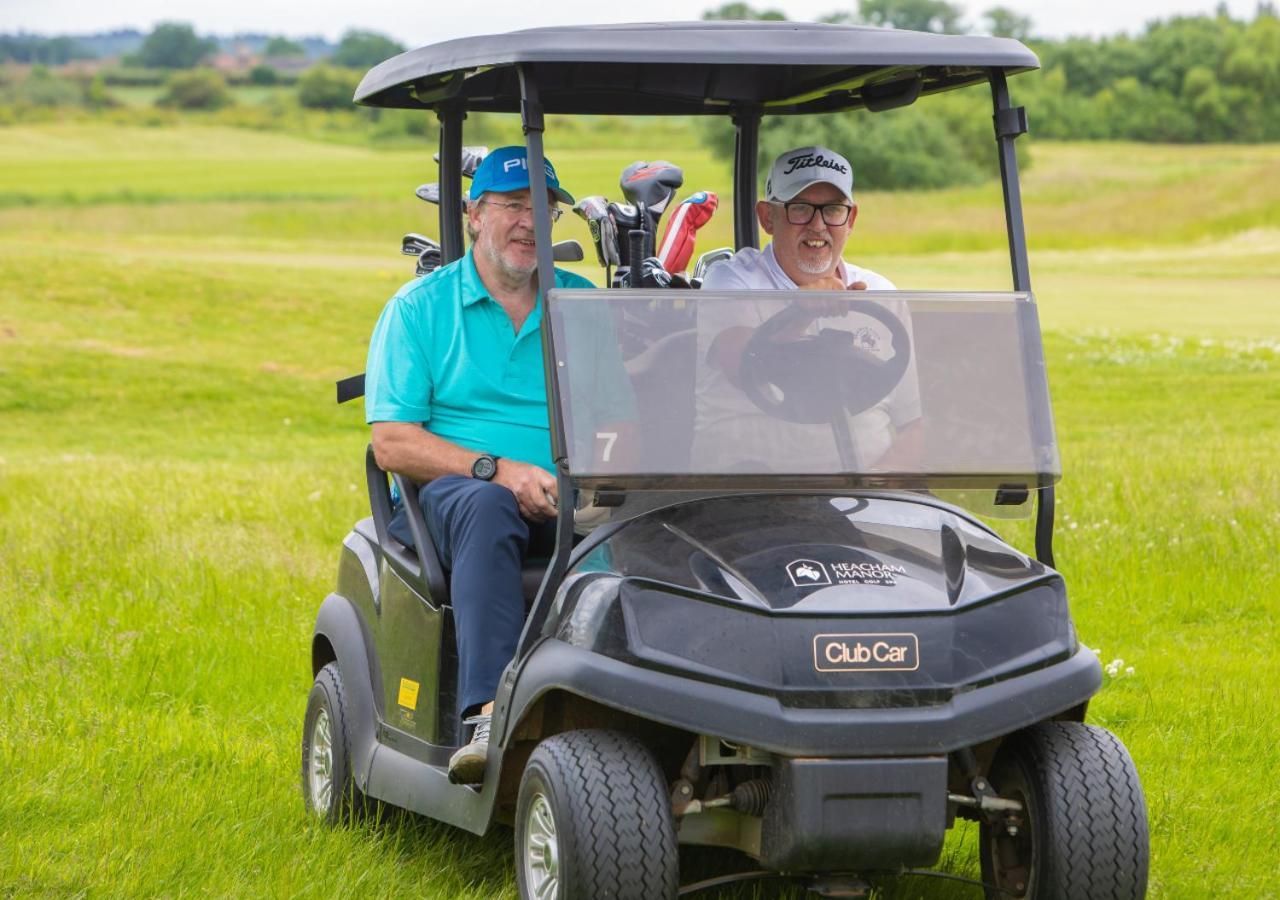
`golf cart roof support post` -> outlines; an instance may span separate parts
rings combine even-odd
[[[993,104],[993,121],[997,145],[1014,291],[1031,292],[1031,286],[1015,146],[1013,141],[1027,130],[1025,109],[1011,105],[1006,73],[1002,69],[992,68],[989,73]],[[1048,566],[1054,567],[1052,547],[1055,507],[1053,485],[1042,483],[1037,495],[1035,546],[1037,560]],[[1037,326],[1036,339],[1038,344],[1039,335]]]
[[[755,211],[757,197],[756,184],[761,114],[760,107],[740,107],[732,116],[736,131],[733,180],[734,196],[734,239],[736,251],[746,247],[759,248],[758,222]]]
[[[554,284],[553,256],[543,141],[544,117],[536,83],[530,66],[523,64],[518,67],[521,96],[521,123],[526,139],[527,155],[536,244],[538,288],[544,300]],[[556,447],[557,436],[553,428],[553,459],[563,455],[563,443]],[[544,351],[549,352],[549,330],[545,324],[546,320],[544,307]],[[549,400],[559,394],[550,394],[553,384],[548,384]],[[554,366],[548,369],[554,377]]]
[[[462,257],[465,252],[462,230],[463,205],[462,200],[461,152],[463,137],[463,121],[466,117],[465,109],[459,104],[450,104],[439,108],[437,115],[441,125],[439,139],[440,169],[439,174],[440,191],[439,214],[439,228],[442,265],[450,263]]]
[[[519,68],[522,128],[525,134],[536,242],[538,287],[543,307],[541,334],[552,456],[556,469],[560,513],[557,517],[555,548],[531,613],[528,617],[518,645],[516,659],[521,659],[532,647],[540,633],[556,589],[563,577],[573,545],[573,500],[571,482],[568,476],[565,430],[558,383],[558,370],[548,307],[548,296],[554,285],[554,269],[543,137],[544,119],[536,82],[530,67],[522,64]]]
[[[1003,193],[1014,290],[1030,292],[1031,288],[1016,155],[1014,144],[1016,137],[1025,131],[1025,116],[1011,116],[1022,123],[1022,129],[1008,127],[1008,122],[1014,109],[1011,105],[1005,72],[999,69],[991,69],[989,74],[994,108],[994,120]]]

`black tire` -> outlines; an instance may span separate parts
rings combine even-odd
[[[346,717],[346,702],[340,670],[336,662],[330,662],[317,674],[307,701],[301,749],[301,777],[304,800],[308,810],[330,824],[347,821],[366,813],[367,801],[352,777],[349,727]],[[313,774],[322,773],[326,756],[328,761],[328,777],[313,778]],[[317,790],[317,781],[330,783],[329,790]]]
[[[636,738],[619,732],[584,730],[557,734],[541,742],[531,755],[521,779],[515,825],[515,855],[520,896],[532,900],[658,900],[677,897],[679,863],[673,818],[665,777],[652,753]],[[530,841],[545,833],[536,811],[552,823],[554,861],[548,865]],[[555,874],[555,884],[548,890],[548,874]]]
[[[1023,802],[1026,819],[1014,837],[1005,830],[984,824],[980,829],[980,851],[983,881],[1000,889],[987,891],[988,900],[1006,900],[1009,896],[1034,900],[1136,900],[1145,896],[1149,861],[1148,821],[1142,789],[1132,760],[1122,743],[1106,729],[1074,722],[1045,722],[1007,739],[990,770],[990,785],[1001,796]]]

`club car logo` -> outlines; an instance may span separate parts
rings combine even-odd
[[[787,565],[786,570],[794,585],[798,587],[821,585],[831,585],[832,581],[824,565],[820,562],[804,559],[794,561]]]
[[[825,672],[840,671],[915,671],[920,667],[918,637],[911,633],[885,633],[881,634],[820,634],[814,637],[814,664],[817,671]]]

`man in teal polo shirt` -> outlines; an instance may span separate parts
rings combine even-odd
[[[477,783],[483,778],[491,711],[501,673],[513,656],[525,615],[519,570],[526,552],[545,556],[553,545],[558,499],[551,455],[540,333],[542,306],[537,290],[534,227],[525,147],[511,146],[490,153],[475,173],[467,216],[473,248],[461,259],[407,284],[385,307],[372,336],[366,375],[366,412],[378,465],[423,484],[418,501],[449,575],[459,658],[459,706],[468,724],[476,725],[470,743],[453,754],[449,777],[460,783]],[[560,217],[554,201],[573,204],[548,160],[546,176],[554,220]],[[556,269],[557,288],[594,287],[587,279]],[[403,508],[391,521],[391,534],[411,544]]]

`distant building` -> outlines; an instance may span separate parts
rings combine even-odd
[[[262,58],[247,44],[239,43],[230,51],[219,52],[208,62],[211,67],[225,75],[232,75],[245,73],[263,62]]]

